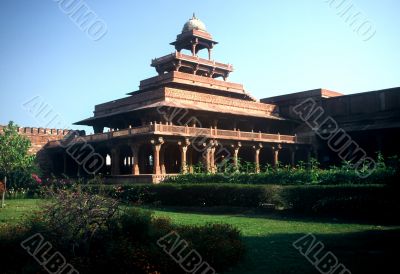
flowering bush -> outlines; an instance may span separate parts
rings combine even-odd
[[[35,183],[41,184],[42,182],[42,181],[38,175],[34,173],[32,173],[32,178],[37,182]]]

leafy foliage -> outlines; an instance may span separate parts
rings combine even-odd
[[[218,183],[241,184],[268,184],[291,185],[309,185],[318,184],[322,185],[345,184],[396,184],[399,178],[399,162],[397,157],[389,158],[385,160],[379,152],[377,159],[377,167],[371,175],[365,178],[361,178],[349,163],[344,162],[340,167],[333,166],[328,169],[321,169],[317,160],[313,159],[306,166],[302,161],[295,167],[279,165],[276,168],[269,165],[262,167],[260,173],[254,173],[255,168],[253,163],[239,162],[239,170],[233,169],[232,165],[228,165],[221,169],[219,173],[213,174],[200,171],[192,173],[167,178],[164,182],[168,183],[191,184]]]
[[[7,187],[13,188],[30,187],[34,187],[35,183],[31,176],[32,173],[37,171],[35,164],[35,156],[28,153],[31,144],[29,139],[19,134],[18,133],[18,126],[11,122],[4,128],[2,133],[0,133],[0,179],[7,175]]]

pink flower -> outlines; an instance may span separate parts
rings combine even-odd
[[[34,180],[39,184],[43,183],[42,182],[42,181],[37,174],[33,173],[31,174],[33,175],[31,175]]]

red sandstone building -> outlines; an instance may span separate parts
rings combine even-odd
[[[190,172],[201,165],[207,172],[216,172],[224,170],[227,161],[237,166],[240,161],[254,162],[256,172],[265,164],[275,165],[279,162],[293,166],[300,161],[306,161],[312,156],[317,157],[320,162],[326,165],[340,162],[340,157],[300,119],[292,109],[306,99],[311,98],[349,134],[370,156],[374,156],[376,151],[383,151],[386,155],[399,153],[400,103],[400,88],[370,92],[345,96],[336,92],[320,89],[257,100],[244,90],[243,85],[227,81],[233,69],[232,65],[217,62],[212,59],[212,49],[217,43],[207,31],[203,23],[194,16],[184,26],[182,31],[171,44],[176,48],[174,53],[152,60],[151,64],[157,72],[157,76],[141,81],[139,90],[129,93],[127,97],[95,106],[94,116],[75,123],[94,127],[94,134],[76,137],[68,141],[75,148],[69,150],[60,140],[50,140],[43,149],[50,162],[49,171],[59,175],[63,173],[72,176],[83,176],[86,172],[76,160],[88,156],[90,147],[104,159],[104,164],[97,172],[113,178],[122,178],[126,181],[135,182],[141,181],[158,182],[167,175]],[[208,59],[199,58],[197,54],[202,50],[208,50]]]

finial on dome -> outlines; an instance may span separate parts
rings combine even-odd
[[[206,32],[206,28],[204,23],[199,19],[196,16],[194,12],[192,18],[187,21],[184,26],[182,30],[182,32],[190,31],[194,29],[194,30],[198,30]]]

